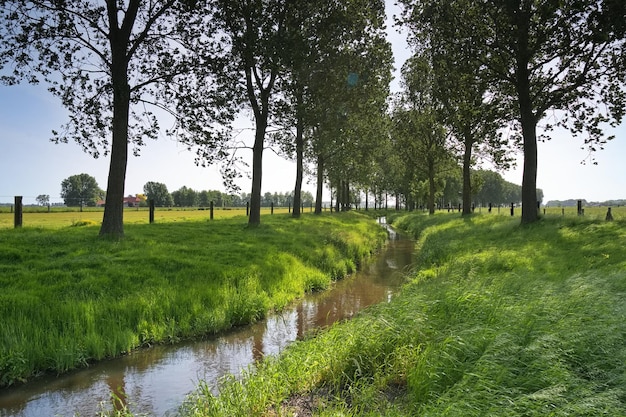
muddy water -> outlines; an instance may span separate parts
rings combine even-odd
[[[290,343],[313,329],[330,325],[336,321],[348,318],[369,305],[390,300],[403,282],[406,273],[413,261],[414,246],[412,241],[402,239],[390,230],[390,242],[384,250],[358,273],[335,284],[331,290],[308,296],[296,305],[251,326],[245,326],[213,339],[169,346],[157,346],[139,351],[121,358],[96,364],[84,369],[59,377],[45,377],[19,387],[0,390],[0,417],[18,416],[31,417],[60,416],[92,416],[103,410],[113,409],[112,393],[118,395],[135,412],[158,416],[174,415],[187,394],[195,388],[199,380],[204,380],[212,386],[226,373],[236,374],[265,355],[277,354]]]

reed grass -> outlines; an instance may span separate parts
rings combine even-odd
[[[626,224],[623,220],[608,222],[588,217],[545,216],[539,223],[521,227],[519,219],[485,214],[466,217],[440,214],[433,216],[397,213],[393,224],[416,237],[419,260],[411,281],[393,301],[370,308],[351,321],[338,324],[305,340],[293,344],[279,357],[270,357],[240,378],[228,377],[215,388],[203,383],[180,410],[183,416],[225,416],[236,415],[267,416],[313,415],[322,416],[621,416],[626,415],[626,266]]]
[[[0,387],[20,382],[43,372],[61,373],[93,361],[116,356],[153,343],[173,343],[183,339],[201,337],[262,318],[270,309],[279,310],[306,292],[326,288],[333,279],[341,279],[383,243],[387,233],[370,219],[354,212],[335,215],[305,216],[296,220],[287,215],[266,216],[260,228],[245,228],[245,217],[226,218],[212,221],[200,218],[147,224],[126,224],[126,238],[118,241],[97,238],[98,224],[79,227],[0,229]]]

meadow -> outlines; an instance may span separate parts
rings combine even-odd
[[[33,207],[29,206],[23,208],[23,227],[61,228],[74,225],[95,224],[101,224],[103,215],[103,208],[97,208],[85,207],[82,212],[78,207],[53,207],[49,213],[47,207]],[[178,222],[190,220],[209,220],[210,212],[208,208],[197,208],[155,208],[155,222]],[[124,224],[149,224],[149,208],[124,208]],[[235,208],[214,208],[214,219],[222,219],[246,215],[246,207],[237,207]],[[14,227],[14,215],[9,207],[1,207],[0,212],[0,229]],[[275,207],[273,214],[287,214],[290,209],[286,207]],[[261,211],[262,216],[271,215],[271,208],[263,207]],[[310,209],[305,207],[303,214],[310,214]]]
[[[268,358],[240,378],[233,376],[223,379],[216,396],[207,384],[201,384],[180,411],[183,416],[285,416],[298,415],[337,416],[626,416],[626,220],[622,217],[610,223],[586,212],[585,217],[548,215],[533,225],[521,226],[518,218],[480,214],[464,217],[441,213],[435,215],[390,213],[387,220],[416,239],[418,262],[400,296],[388,303],[377,305],[351,320],[293,344],[281,356]]]
[[[26,206],[23,210],[23,227],[63,228],[69,226],[93,225],[102,223],[103,208],[85,207],[82,211],[77,207],[52,207],[49,212],[47,207]],[[209,208],[191,208],[155,208],[155,222],[181,222],[189,220],[208,220],[210,216]],[[124,214],[124,224],[149,224],[149,209],[144,207],[139,208],[126,208]],[[547,207],[540,210],[541,215],[552,217],[578,217],[577,207]],[[245,216],[247,210],[243,207],[214,208],[214,219],[222,219],[240,216]],[[1,206],[0,211],[0,229],[14,227],[14,216],[10,206]],[[608,207],[595,207],[585,207],[584,217],[590,219],[605,219]],[[612,214],[615,220],[626,219],[626,206],[612,207]],[[504,206],[499,209],[494,207],[490,215],[510,216],[510,208]],[[273,214],[288,214],[291,210],[286,207],[277,207],[273,209]],[[261,207],[262,216],[271,215],[272,211],[269,207]],[[476,207],[476,214],[488,214],[487,208]],[[521,208],[515,208],[513,217],[519,217],[521,213]],[[304,207],[303,214],[311,213],[311,207]],[[368,214],[371,215],[377,212],[371,209]],[[445,209],[440,213],[448,213]],[[379,211],[384,214],[385,210]]]
[[[218,212],[229,215],[209,221],[209,211],[159,211],[154,224],[148,224],[146,211],[137,211],[142,219],[134,218],[132,209],[126,212],[125,238],[118,240],[98,238],[99,227],[101,212],[24,214],[24,228],[0,228],[0,387],[18,383],[44,372],[62,373],[97,360],[114,357],[154,343],[174,343],[182,339],[203,337],[260,319],[271,310],[279,310],[306,292],[324,289],[332,282],[356,270],[362,261],[384,244],[387,233],[370,218],[356,213],[304,215],[298,220],[286,214],[263,215],[260,227],[246,228],[245,208],[243,213],[227,210]],[[41,216],[38,224],[35,215]]]

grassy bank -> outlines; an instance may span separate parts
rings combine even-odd
[[[287,215],[264,216],[261,227],[247,230],[245,217],[209,221],[204,219],[125,225],[126,237],[119,242],[97,238],[98,225],[80,227],[7,229],[0,231],[0,386],[13,384],[45,371],[63,372],[91,361],[119,355],[141,346],[203,336],[259,319],[272,309],[280,309],[304,292],[324,288],[334,279],[338,279],[355,270],[361,260],[381,245],[387,234],[369,218],[353,213],[339,215],[303,216],[299,221]]]
[[[518,219],[483,214],[465,218],[444,214],[434,216],[404,215],[395,219],[395,225],[416,236],[420,264],[401,296],[388,304],[378,305],[351,321],[336,326],[308,340],[291,345],[280,358],[270,358],[246,374],[242,382],[231,379],[222,382],[219,396],[213,396],[209,387],[203,385],[184,407],[184,416],[258,415],[382,416],[626,416],[626,270],[626,222],[607,222],[586,218],[564,218],[552,215],[533,225],[521,228]]]

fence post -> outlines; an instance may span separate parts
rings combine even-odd
[[[270,206],[271,210],[271,215],[275,214],[274,213],[274,204],[272,201]]]
[[[15,196],[14,200],[15,204],[14,219],[14,227],[17,228],[22,227],[22,209],[23,211],[22,204],[22,196]]]
[[[580,216],[584,214],[582,207],[582,200],[577,200],[577,212],[579,216]]]
[[[250,206],[249,208],[250,205],[249,200],[246,204],[246,216],[249,216],[249,210]]]
[[[155,203],[154,199],[150,199],[149,202],[149,222],[150,224],[154,223],[154,219]]]
[[[511,202],[510,207],[510,212],[511,216],[514,216],[514,204],[515,203]]]
[[[210,220],[213,220],[214,218],[214,203],[212,200],[210,203]]]

